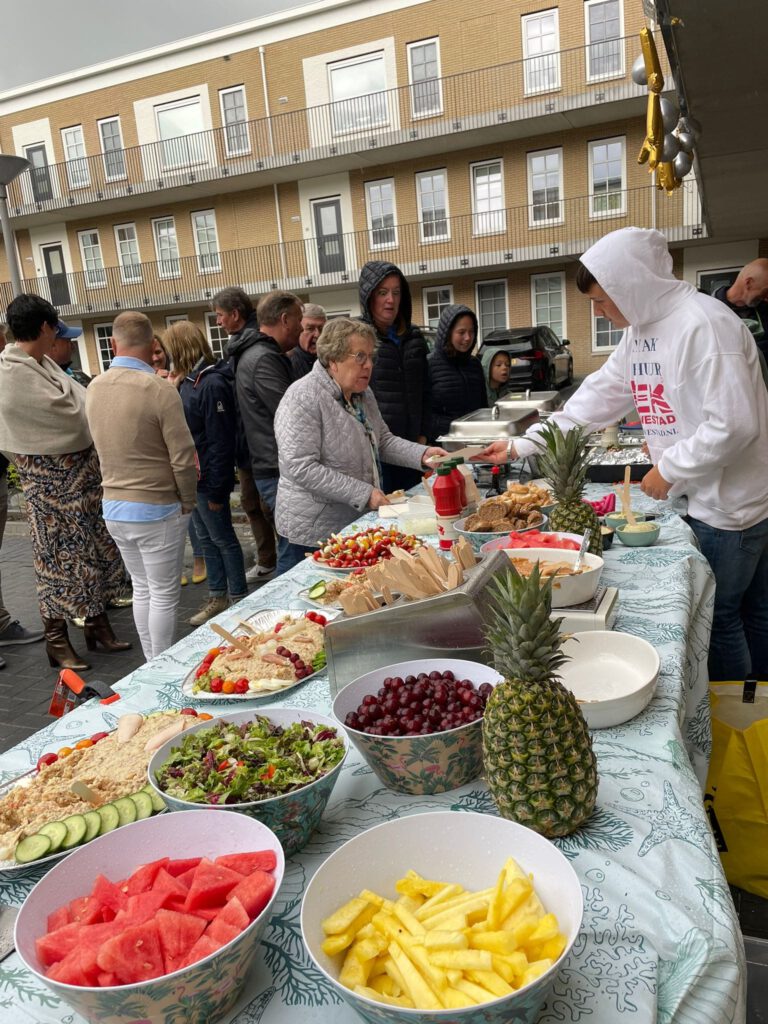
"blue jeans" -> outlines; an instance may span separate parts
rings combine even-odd
[[[286,560],[290,562],[290,567],[304,563],[307,554],[312,554],[318,548],[287,542]]]
[[[195,526],[194,517],[190,517],[188,528],[188,533],[194,559],[195,558],[203,558],[203,549]]]
[[[768,518],[744,531],[732,531],[715,528],[689,516],[687,520],[699,542],[701,550],[712,568],[716,582],[713,624],[709,656],[709,673],[711,681],[740,680],[747,678],[768,679]]]
[[[274,521],[278,481],[278,477],[260,478],[254,477],[254,483],[260,496],[271,512]],[[280,576],[296,564],[289,554],[289,543],[287,539],[277,534],[277,559],[275,576]]]
[[[220,510],[214,511],[208,507],[208,495],[198,492],[196,508],[193,514],[195,526],[206,564],[209,592],[212,597],[219,597],[229,595],[234,599],[241,599],[248,593],[242,549],[233,527],[229,502],[225,502]]]

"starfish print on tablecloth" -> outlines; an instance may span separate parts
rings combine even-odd
[[[643,857],[656,846],[668,840],[681,840],[704,852],[712,861],[715,857],[711,832],[702,817],[698,818],[682,807],[673,791],[672,785],[667,779],[664,783],[664,793],[663,804],[660,810],[642,810],[625,806],[614,805],[621,813],[646,820],[650,823],[650,831],[643,841],[638,851],[638,856]]]

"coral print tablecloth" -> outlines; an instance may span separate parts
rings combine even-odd
[[[604,582],[620,587],[621,605],[616,628],[644,637],[659,651],[662,667],[657,693],[646,711],[626,725],[593,733],[600,775],[598,807],[587,827],[557,843],[581,879],[585,906],[583,925],[572,953],[559,972],[552,996],[540,1014],[540,1024],[616,1024],[619,1018],[628,1024],[725,1024],[744,1020],[746,970],[739,926],[702,806],[701,778],[706,769],[709,738],[706,661],[714,581],[684,522],[667,510],[660,542],[649,550],[615,547],[607,553]],[[411,798],[385,790],[353,749],[320,827],[304,851],[290,860],[273,918],[266,931],[258,966],[230,1020],[242,1024],[349,1024],[360,1019],[326,985],[304,952],[299,927],[300,899],[314,871],[340,844],[367,828],[397,816],[443,809],[496,813],[487,789],[480,779],[448,794]],[[41,753],[115,723],[116,714],[188,705],[179,683],[216,640],[207,625],[117,685],[122,701],[108,709],[93,703],[75,711],[0,757],[0,781],[29,769]],[[14,954],[0,964],[0,1024],[79,1024],[81,1019],[33,979]],[[232,614],[219,617],[223,625],[263,608],[306,608],[296,594],[318,573],[305,565],[253,594]],[[327,680],[321,676],[274,702],[329,713],[331,700]],[[41,874],[40,868],[0,878],[0,900],[18,905]],[[232,701],[205,710],[232,709]],[[186,1012],[173,1024],[187,1024]],[[125,1024],[142,1024],[127,1015]]]

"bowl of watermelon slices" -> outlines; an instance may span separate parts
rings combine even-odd
[[[92,1024],[126,1024],[125,1006],[131,1005],[130,1018],[154,1023],[177,1018],[181,1007],[195,1008],[194,1020],[214,1020],[227,1013],[236,1002],[257,952],[283,879],[285,860],[280,842],[268,827],[254,819],[221,811],[198,811],[182,814],[167,814],[140,821],[94,840],[54,867],[31,891],[20,910],[15,927],[15,946],[25,968]]]

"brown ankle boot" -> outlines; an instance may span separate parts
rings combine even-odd
[[[53,667],[68,668],[77,671],[84,671],[90,669],[91,665],[83,660],[73,649],[69,641],[66,621],[62,619],[43,619],[45,641],[49,664]]]
[[[97,649],[97,643],[102,645],[106,651],[113,652],[125,651],[133,647],[131,642],[117,640],[105,611],[95,616],[86,617],[84,627],[84,633],[87,649],[92,651]]]

